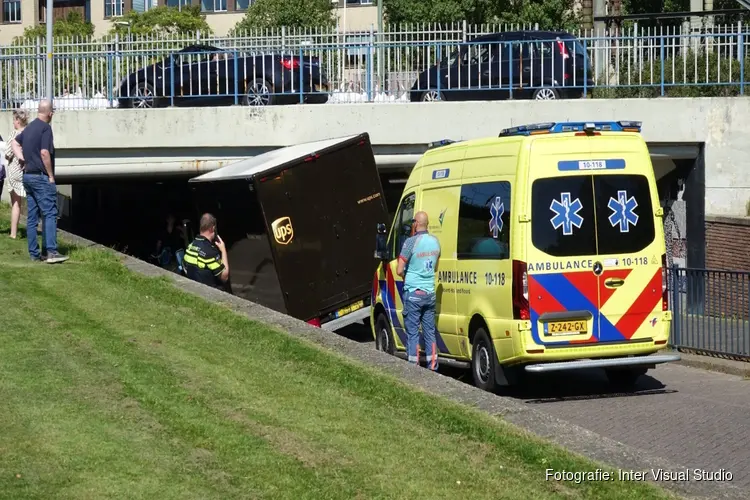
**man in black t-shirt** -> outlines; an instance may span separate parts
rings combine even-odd
[[[183,260],[183,264],[188,278],[212,287],[223,289],[229,278],[229,265],[226,246],[216,232],[216,218],[207,212],[201,217],[199,229],[200,233],[187,248]]]
[[[57,252],[57,193],[55,179],[55,153],[52,129],[50,125],[54,111],[50,100],[44,99],[39,102],[37,118],[27,125],[11,142],[12,151],[24,167],[23,183],[27,196],[27,227],[28,249],[32,261],[42,261],[37,236],[37,226],[40,214],[43,219],[43,228],[42,235],[47,252],[47,263],[65,262],[69,258]]]

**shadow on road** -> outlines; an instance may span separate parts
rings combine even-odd
[[[603,370],[599,369],[592,369],[558,373],[528,375],[522,386],[508,388],[504,387],[497,390],[498,395],[511,397],[529,404],[537,404],[569,401],[632,397],[674,393],[678,391],[666,387],[663,383],[650,375],[652,371],[641,377],[632,391],[623,391],[611,386]],[[372,343],[374,349],[373,335],[368,324],[357,323],[337,331],[339,335],[359,343]],[[463,364],[442,360],[438,373],[451,377],[473,386],[471,372]]]
[[[513,397],[530,404],[536,404],[567,401],[644,396],[678,392],[668,388],[661,382],[648,374],[641,376],[632,391],[623,391],[612,386],[601,368],[590,370],[578,370],[564,373],[529,376],[527,382],[521,387],[507,388],[500,389],[499,394]]]

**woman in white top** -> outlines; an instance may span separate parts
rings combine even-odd
[[[13,121],[14,129],[6,141],[4,156],[7,161],[7,168],[6,166],[8,188],[11,199],[11,226],[10,237],[14,239],[17,237],[17,231],[21,210],[21,200],[27,196],[23,185],[23,170],[18,159],[13,153],[11,147],[11,143],[15,136],[19,134],[25,127],[28,121],[28,116],[24,110],[13,110]]]

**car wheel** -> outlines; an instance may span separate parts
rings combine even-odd
[[[480,327],[476,332],[473,339],[471,365],[472,376],[475,386],[485,391],[492,392],[496,391],[495,364],[495,355],[494,347],[489,336],[484,328]]]
[[[445,96],[443,93],[436,90],[428,90],[422,94],[421,99],[422,102],[445,101]]]
[[[132,108],[150,108],[155,107],[155,94],[153,85],[147,82],[138,83],[135,89],[135,94],[132,100]]]
[[[391,355],[395,355],[395,345],[390,324],[384,314],[381,313],[377,316],[375,324],[375,337],[376,349],[387,353]]]
[[[633,368],[629,369],[609,369],[605,371],[608,379],[611,385],[618,389],[625,390],[630,390],[634,389],[639,378],[647,373],[647,368]]]
[[[244,97],[244,104],[248,106],[265,106],[273,104],[274,99],[272,93],[273,86],[264,79],[259,78],[251,83],[248,83],[246,90],[246,94]]]
[[[558,100],[560,97],[559,93],[556,89],[548,87],[544,87],[536,90],[533,94],[533,100]]]

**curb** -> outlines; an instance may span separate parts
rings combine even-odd
[[[294,337],[310,342],[336,356],[340,356],[353,363],[359,363],[382,374],[392,376],[413,388],[501,419],[542,440],[553,443],[581,456],[615,469],[648,471],[652,469],[685,470],[683,466],[633,447],[628,446],[543,412],[513,398],[492,394],[457,380],[407,363],[400,359],[334,333],[314,327],[304,322],[216,289],[211,288],[94,242],[61,230],[57,230],[64,241],[80,248],[87,247],[111,252],[119,257],[123,265],[131,271],[147,277],[166,277],[181,291],[198,296],[217,305],[222,305],[251,320],[264,323]],[[729,484],[709,482],[674,482],[657,483],[664,489],[685,498],[734,500],[747,498],[745,492]],[[540,468],[540,481],[546,472]]]
[[[676,350],[682,357],[680,361],[674,362],[676,364],[694,368],[736,376],[750,380],[750,362],[729,360],[708,355],[698,354]]]

